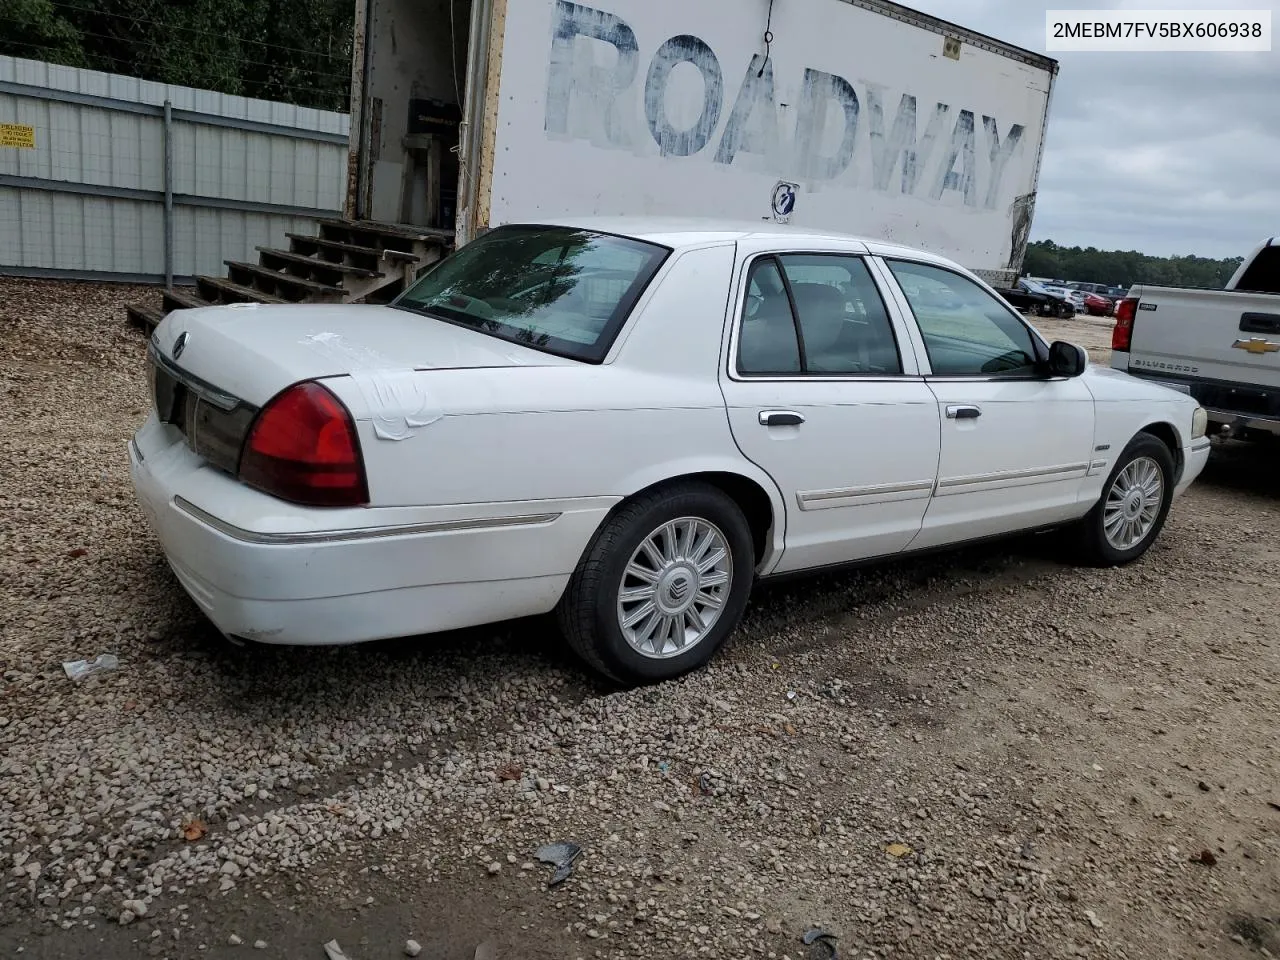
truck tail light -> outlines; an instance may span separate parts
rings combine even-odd
[[[365,474],[354,421],[347,409],[333,393],[315,381],[294,384],[273,398],[258,414],[250,430],[237,471],[241,482],[284,500],[311,506],[365,506],[369,501]]]
[[[1112,350],[1125,352],[1130,351],[1133,328],[1139,298],[1126,298],[1119,301],[1115,307],[1115,316],[1116,320],[1112,334]]]

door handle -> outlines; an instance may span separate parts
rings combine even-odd
[[[1274,314],[1247,312],[1241,315],[1239,326],[1241,332],[1269,334],[1280,333],[1280,314]]]
[[[758,419],[760,424],[766,426],[797,426],[805,423],[805,418],[797,412],[785,410],[765,410],[759,412]]]
[[[975,419],[981,416],[981,408],[971,405],[950,405],[946,407],[946,416],[950,419]]]

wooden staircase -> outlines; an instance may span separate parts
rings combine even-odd
[[[233,303],[387,303],[430,266],[453,248],[453,231],[392,225],[372,221],[319,220],[317,236],[289,233],[289,250],[258,247],[259,263],[226,260],[227,277],[198,276],[194,287],[163,289],[159,304],[130,305],[126,309],[129,322],[151,331],[172,310]]]

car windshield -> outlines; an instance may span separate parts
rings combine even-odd
[[[1018,281],[1026,291],[1034,293],[1042,294],[1046,292],[1043,286],[1033,281],[1025,279]]]
[[[602,360],[641,293],[669,254],[668,248],[637,240],[572,228],[540,226],[505,226],[494,229],[455,252],[401,294],[391,305],[551,353],[591,363]]]

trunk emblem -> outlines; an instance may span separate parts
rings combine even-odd
[[[1232,348],[1242,349],[1253,355],[1261,355],[1267,353],[1280,352],[1280,344],[1260,338],[1251,338],[1247,340],[1239,339],[1232,344]]]
[[[181,355],[185,349],[189,338],[189,331],[182,331],[174,342],[172,353],[173,359],[177,360]]]

